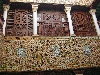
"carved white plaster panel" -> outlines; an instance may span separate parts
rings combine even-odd
[[[66,4],[79,5],[87,5],[88,6],[92,4],[94,0],[10,0],[10,2],[30,2],[43,3],[53,3],[62,4]]]

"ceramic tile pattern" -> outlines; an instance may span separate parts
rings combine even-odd
[[[8,36],[10,37],[5,37],[3,46],[2,47],[0,55],[1,57],[0,71],[26,71],[41,70],[56,70],[61,69],[59,70],[66,69],[73,69],[80,68],[91,67],[95,67],[100,66],[100,37],[28,37],[30,36],[22,37],[12,37]],[[89,56],[86,55],[84,51],[85,50],[85,46],[89,46],[91,52]],[[23,56],[19,56],[18,53],[19,48],[21,48],[25,50],[26,51],[22,51],[22,55],[24,52],[24,55]],[[57,56],[54,54],[59,50],[60,50],[58,55]],[[56,52],[55,51],[56,49]]]

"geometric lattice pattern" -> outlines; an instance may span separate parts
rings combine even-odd
[[[0,32],[2,32],[2,25],[0,23]]]
[[[42,70],[40,71],[47,70],[56,70],[61,69],[59,70],[66,69],[84,68],[90,67],[95,67],[100,66],[100,37],[54,37],[56,38],[48,37],[34,37],[36,38],[30,37],[25,36],[23,37],[5,37],[5,41],[2,47],[1,53],[0,54],[1,58],[0,71],[25,71]],[[19,58],[18,51],[20,48],[26,50],[24,51],[25,55]],[[91,52],[89,56],[85,54],[85,46],[89,46],[89,48]],[[58,52],[58,55],[54,55],[57,54]]]
[[[73,25],[74,29],[73,27],[75,34],[75,35],[80,36],[96,36],[97,35],[95,27],[91,14],[88,13],[90,12],[82,12],[74,11],[72,13],[71,12]]]
[[[14,18],[15,10],[9,10],[7,15],[8,15],[7,19],[6,32],[6,36],[14,36],[15,32],[14,34]]]
[[[56,11],[58,12],[54,11],[47,11],[49,12],[45,11],[40,11],[38,14],[38,15],[39,29],[38,34],[42,36],[64,36],[69,35],[69,31],[68,24],[66,17],[66,14],[64,12]],[[66,32],[65,30],[66,28]]]
[[[33,34],[33,16],[32,11],[28,10],[28,36],[32,36]]]
[[[23,10],[17,9],[19,10],[15,10],[14,23],[14,28],[16,37],[17,36],[23,36],[32,35],[33,28],[31,27],[33,26],[32,21],[33,17],[32,19],[32,12],[27,10]]]
[[[6,32],[6,36],[32,36],[33,34],[33,20],[32,11],[28,10],[24,10],[17,9],[13,10],[9,10],[8,13],[7,21]]]
[[[1,13],[0,15],[0,30],[2,33],[3,22],[3,18],[2,20],[3,15]]]

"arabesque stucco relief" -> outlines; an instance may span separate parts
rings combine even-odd
[[[10,0],[10,2],[29,2],[42,3],[52,3],[61,4],[65,4],[78,5],[84,5],[88,6],[92,4],[94,0]]]

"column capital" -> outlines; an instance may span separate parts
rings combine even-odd
[[[68,11],[70,14],[71,8],[71,6],[67,5],[64,5],[65,7],[64,11],[67,13]]]
[[[10,8],[10,6],[9,5],[5,5],[4,3],[3,8],[3,9],[8,11]]]
[[[31,3],[32,7],[32,11],[34,11],[34,12],[38,10],[38,5],[40,4],[35,4]]]
[[[96,10],[97,9],[90,9],[89,13],[91,14],[95,14]]]

